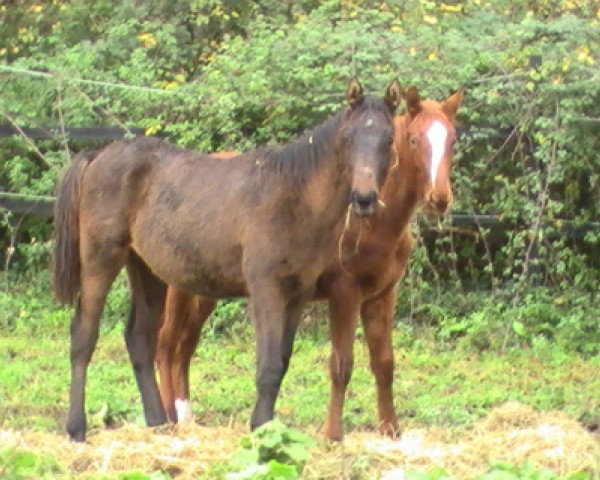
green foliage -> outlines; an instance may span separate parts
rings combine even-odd
[[[563,476],[558,475],[550,470],[538,468],[533,462],[527,461],[524,465],[518,466],[505,462],[497,462],[493,463],[489,471],[472,479],[475,480],[592,480],[591,473],[581,472],[573,472]],[[435,468],[435,469],[424,471],[411,470],[405,475],[406,480],[455,480],[455,477],[451,476],[442,468]]]
[[[445,309],[440,339],[454,338],[469,334],[481,348],[498,342],[505,346],[530,342],[535,335],[549,336],[593,354],[599,331],[573,294],[595,292],[600,277],[597,228],[578,239],[563,232],[600,217],[597,199],[600,189],[600,141],[595,132],[600,112],[598,72],[600,32],[597,8],[592,0],[541,0],[526,2],[469,0],[458,4],[412,0],[401,2],[279,1],[239,2],[228,0],[125,3],[117,7],[105,0],[91,6],[76,0],[59,0],[49,3],[18,3],[0,8],[0,90],[0,122],[25,127],[55,127],[56,139],[36,141],[18,136],[0,142],[0,190],[26,194],[52,194],[60,172],[74,152],[101,145],[64,138],[61,128],[101,124],[145,128],[147,134],[163,133],[180,145],[205,151],[246,149],[287,140],[339,108],[348,77],[357,74],[371,92],[380,92],[393,76],[405,85],[416,84],[424,95],[441,99],[462,85],[467,91],[458,119],[469,131],[459,140],[453,174],[457,212],[496,214],[517,225],[508,229],[435,230],[422,223],[412,261],[410,303],[433,323],[440,323],[442,291],[485,290],[489,298],[478,312]],[[0,217],[0,235],[5,266],[20,272],[47,269],[52,229],[47,220],[5,214]],[[244,315],[238,303],[223,303],[218,306],[210,331],[217,334]],[[552,288],[554,298],[570,297],[566,305],[529,305],[530,292],[538,286]],[[508,134],[508,139],[497,137],[499,128]],[[502,339],[486,337],[494,330]]]
[[[8,480],[22,480],[34,478],[39,479],[54,479],[60,474],[65,474],[64,470],[54,458],[49,456],[27,451],[6,448],[0,450],[0,478]]]
[[[229,335],[235,334],[237,330],[245,328],[243,324],[247,321],[246,304],[246,300],[223,300],[218,302],[210,318],[208,323],[203,330],[203,335],[213,336],[225,333]]]
[[[479,477],[478,480],[592,480],[591,473],[581,472],[573,472],[564,476],[560,476],[546,469],[541,469],[536,466],[534,462],[527,461],[523,466],[517,466],[504,462],[497,462],[493,464],[489,472]]]
[[[591,355],[600,354],[600,329],[593,313],[600,308],[595,294],[575,289],[560,290],[540,287],[534,289],[529,287],[522,295],[522,301],[516,302],[512,289],[498,290],[493,297],[486,292],[465,292],[452,289],[439,296],[421,290],[418,294],[422,302],[413,309],[407,298],[401,295],[398,314],[411,318],[413,322],[433,325],[437,331],[437,338],[448,345],[456,344],[477,350],[503,351],[509,348],[528,347],[541,338],[555,342],[568,349]]]
[[[294,480],[298,478],[309,456],[309,448],[317,444],[312,438],[293,429],[287,427],[280,421],[275,419],[256,429],[253,433],[242,440],[242,450],[236,452],[230,462],[231,466],[238,472],[225,475],[228,480]]]

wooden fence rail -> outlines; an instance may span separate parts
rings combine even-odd
[[[63,134],[69,139],[88,140],[102,140],[109,141],[122,139],[130,134],[134,136],[143,136],[146,130],[139,128],[131,128],[127,129],[119,127],[81,127],[65,128],[63,132],[59,127],[51,128],[21,128],[17,129],[15,126],[7,125],[0,125],[0,138],[8,138],[14,136],[25,136],[33,140],[54,139],[60,139]]]
[[[25,215],[31,214],[49,218],[53,216],[54,196],[41,196],[23,195],[0,191],[0,209],[4,209],[16,214]],[[524,221],[517,219],[505,219],[501,215],[481,214],[472,215],[459,213],[453,213],[449,215],[450,225],[458,228],[493,229],[505,231],[509,230],[528,229],[527,225]],[[567,220],[546,220],[541,227],[550,230],[549,237],[567,236],[578,239],[583,238],[588,232],[600,232],[600,222],[588,222],[584,223]]]
[[[125,138],[129,135],[142,136],[146,133],[140,128],[126,128],[109,126],[81,127],[65,128],[63,132],[60,128],[18,128],[13,125],[0,125],[0,138],[24,135],[34,140],[39,139],[59,139],[63,134],[69,139],[112,141]],[[531,227],[522,219],[506,219],[500,215],[480,214],[471,215],[453,212],[450,216],[450,225],[459,230],[469,228],[469,234],[477,233],[480,228],[505,231],[514,230],[525,230]],[[31,214],[50,218],[53,214],[54,196],[37,196],[16,194],[10,192],[0,191],[0,209],[4,209],[16,214],[25,215]],[[546,220],[541,227],[550,230],[550,237],[568,236],[574,238],[583,238],[588,232],[600,232],[600,222],[588,222],[584,223],[567,220]],[[505,140],[513,133],[513,129],[495,129],[491,126],[477,125],[459,128],[459,134],[464,137],[476,136],[482,134],[487,138],[493,138]]]

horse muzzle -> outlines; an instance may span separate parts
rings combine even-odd
[[[367,193],[359,193],[357,190],[352,192],[351,202],[352,208],[355,214],[360,217],[365,217],[373,214],[376,210],[378,202],[378,195],[376,191],[370,191]]]
[[[445,215],[448,211],[453,199],[451,195],[440,194],[433,191],[429,196],[425,205],[425,209],[426,213],[441,216]]]

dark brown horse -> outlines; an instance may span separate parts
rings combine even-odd
[[[126,266],[130,282],[132,300],[125,338],[140,392],[147,424],[152,426],[167,422],[153,370],[160,314],[164,306],[166,282],[188,292],[214,298],[250,296],[257,338],[257,400],[251,419],[252,429],[271,419],[279,387],[289,363],[293,341],[305,300],[313,295],[316,281],[334,254],[349,202],[357,216],[368,216],[377,210],[379,189],[388,171],[393,139],[393,113],[402,96],[398,82],[390,83],[383,100],[364,96],[360,83],[352,80],[347,91],[349,106],[298,140],[280,148],[263,148],[229,160],[216,159],[149,138],[111,143],[92,157],[76,160],[67,171],[59,190],[56,211],[55,293],[59,301],[78,303],[71,327],[71,388],[67,431],[73,440],[84,441],[86,429],[84,398],[87,367],[97,342],[99,322],[109,287],[122,267]]]
[[[330,368],[332,387],[328,415],[324,427],[325,436],[338,440],[343,436],[342,413],[346,386],[350,379],[353,363],[353,344],[357,322],[361,316],[369,349],[372,369],[377,381],[379,425],[381,433],[394,435],[399,431],[393,403],[392,391],[393,357],[391,337],[396,296],[396,285],[405,273],[412,245],[410,223],[416,210],[423,205],[431,213],[444,214],[453,200],[450,178],[452,147],[455,137],[454,119],[462,99],[462,90],[442,102],[421,100],[417,90],[411,87],[406,93],[407,113],[395,119],[394,157],[391,170],[382,189],[382,201],[385,206],[363,222],[353,218],[341,241],[342,258],[336,254],[332,263],[319,279],[315,299],[328,299],[330,306],[330,330],[332,345]],[[157,352],[161,394],[169,419],[176,421],[190,418],[188,371],[192,355],[197,345],[201,328],[214,307],[215,299],[190,295],[177,288],[169,286]]]

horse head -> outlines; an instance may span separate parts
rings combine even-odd
[[[411,87],[404,94],[407,108],[404,124],[404,131],[397,141],[397,148],[402,149],[415,163],[421,175],[422,189],[422,197],[425,212],[444,216],[453,201],[453,193],[450,180],[453,154],[453,146],[456,140],[455,117],[463,97],[463,89],[458,91],[441,102],[430,100],[422,100],[416,87]]]
[[[362,86],[357,80],[352,80],[348,87],[346,97],[349,105],[341,133],[342,142],[346,157],[352,172],[351,205],[354,213],[361,217],[374,213],[378,204],[380,189],[386,177],[389,167],[394,136],[393,125],[393,117],[402,97],[402,91],[398,82],[394,81],[389,84],[382,99],[365,96]]]

